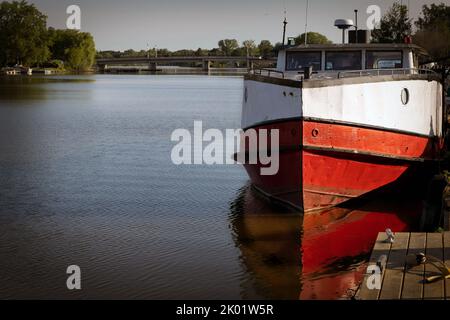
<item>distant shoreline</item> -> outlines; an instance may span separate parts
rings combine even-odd
[[[248,73],[248,68],[211,68],[209,72],[205,71],[200,68],[190,67],[182,67],[162,66],[156,71],[151,71],[136,67],[118,67],[107,71],[109,72],[100,72],[99,70],[95,70],[83,72],[74,72],[62,70],[32,69],[32,74],[22,74],[24,73],[9,74],[1,73],[0,77],[12,78],[17,77],[45,76],[46,77],[68,75],[244,75]]]

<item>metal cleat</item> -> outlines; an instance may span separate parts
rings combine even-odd
[[[385,242],[390,243],[394,243],[395,241],[395,235],[392,231],[392,230],[388,228],[389,229],[386,229],[387,240],[386,238]]]

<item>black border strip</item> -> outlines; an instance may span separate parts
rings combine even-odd
[[[385,128],[380,126],[361,124],[350,122],[346,122],[338,120],[324,119],[317,118],[311,117],[294,117],[290,118],[284,118],[264,121],[256,123],[250,126],[242,129],[246,131],[250,129],[254,129],[261,126],[275,124],[283,122],[300,121],[306,121],[322,123],[327,124],[335,124],[345,126],[349,126],[359,128],[369,129],[388,132],[402,134],[412,136],[427,138],[434,138],[435,136],[417,133],[396,129]]]
[[[381,158],[394,161],[407,162],[419,162],[432,161],[432,159],[428,159],[420,157],[409,157],[385,154],[375,152],[359,151],[349,149],[337,148],[323,147],[308,145],[304,145],[302,150],[315,151],[321,153],[334,153],[352,155],[356,156],[360,156],[374,158]]]
[[[279,153],[284,153],[305,150],[319,153],[332,154],[339,154],[354,157],[364,157],[369,158],[382,159],[397,163],[412,162],[418,162],[420,163],[433,161],[435,160],[421,157],[409,157],[393,155],[367,151],[361,151],[349,149],[328,147],[317,146],[311,145],[293,145],[289,146],[279,147]],[[234,161],[238,162],[238,155],[242,153],[235,153],[232,157]],[[244,154],[246,161],[249,157],[251,153],[249,151],[245,151]]]

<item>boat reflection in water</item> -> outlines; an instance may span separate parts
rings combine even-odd
[[[231,205],[231,213],[230,218],[235,242],[241,253],[241,259],[251,278],[242,282],[243,298],[296,299],[334,299],[349,298],[360,283],[365,272],[366,262],[379,231],[390,228],[395,232],[414,230],[417,226],[419,217],[422,211],[422,201],[412,193],[388,192],[370,197],[359,199],[355,202],[312,214],[302,215],[277,206],[267,201],[249,186],[241,190],[237,198]]]
[[[267,298],[272,299],[297,299],[301,288],[300,276],[301,272],[301,249],[300,245],[302,222],[302,215],[275,205],[262,198],[254,189],[247,185],[239,193],[236,200],[231,205],[231,227],[236,245],[241,250],[241,259],[251,278],[243,282],[242,298],[247,299]]]

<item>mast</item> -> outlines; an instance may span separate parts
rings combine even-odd
[[[303,44],[307,45],[307,37],[308,21],[308,16],[309,4],[309,0],[307,0],[306,5],[306,14],[305,31],[305,43]]]
[[[286,1],[283,2],[284,6],[284,13],[283,30],[283,36],[282,43],[283,47],[285,45],[286,31],[288,22],[287,21],[287,12]]]
[[[283,47],[285,45],[286,29],[288,22],[287,23],[287,19],[285,16],[283,24],[284,25],[283,28],[283,36],[282,43]]]

